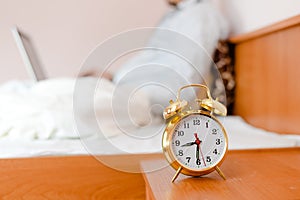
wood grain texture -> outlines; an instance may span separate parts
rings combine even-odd
[[[0,160],[0,199],[16,200],[19,199],[69,199],[75,200],[90,199],[145,199],[145,185],[141,174],[136,174],[120,172],[105,166],[98,161],[94,157],[88,156],[81,156],[79,157],[57,157],[41,158],[19,159],[4,159]],[[128,155],[126,156],[111,156],[110,158],[120,163],[124,166],[133,166],[139,160],[146,155],[140,155],[137,157]],[[148,158],[154,158],[148,155]]]
[[[164,200],[165,199],[228,199],[300,199],[300,148],[296,149],[283,149],[255,150],[229,151],[228,155],[221,168],[227,178],[226,182],[215,172],[200,178],[188,177],[180,174],[178,178],[173,185],[171,180],[176,170],[169,167],[162,170],[150,173],[143,174],[146,181],[147,195],[148,199]],[[149,167],[165,160],[156,160],[142,162],[142,167],[146,169]]]
[[[240,41],[236,44],[235,51],[236,94],[235,98],[234,114],[240,115],[249,123],[253,125],[267,130],[281,133],[296,134],[300,134],[300,105],[300,58],[299,54],[300,42],[300,16],[291,19],[291,23],[285,23],[289,26],[285,29],[281,27],[280,31],[272,32],[258,36],[249,40]]]

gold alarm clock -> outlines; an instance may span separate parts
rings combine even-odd
[[[226,116],[227,110],[225,106],[216,100],[213,99],[207,86],[199,84],[193,84],[191,85],[186,85],[178,90],[177,98],[175,102],[170,99],[170,104],[164,111],[163,115],[167,122],[162,141],[163,151],[167,160],[173,168],[177,171],[172,180],[173,183],[180,173],[192,176],[200,176],[208,174],[215,170],[225,181],[225,177],[219,168],[225,157],[228,147],[228,140],[226,132],[223,126],[220,122],[214,115],[215,114],[223,116]],[[197,109],[192,109],[189,105],[187,101],[180,99],[180,92],[184,89],[190,87],[197,87],[206,90],[206,97],[202,99],[194,99],[197,103]]]

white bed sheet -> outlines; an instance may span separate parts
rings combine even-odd
[[[32,140],[0,139],[0,158],[26,157],[47,156],[76,155],[99,154],[105,155],[110,154],[117,154],[128,153],[132,154],[139,153],[154,153],[161,152],[161,134],[158,134],[154,137],[145,140],[135,139],[123,134],[116,136],[108,138],[110,139],[91,137],[87,138],[86,141],[81,141],[80,139]],[[248,124],[239,116],[230,116],[225,119],[222,119],[225,125],[225,129],[227,130],[229,139],[229,149],[246,149],[269,148],[294,147],[300,146],[300,136],[288,135],[282,135],[256,128]],[[150,127],[146,129],[150,133],[158,127]],[[118,146],[121,150],[114,149],[112,146]]]
[[[128,117],[123,117],[120,121],[126,125],[122,127],[127,129],[130,135],[124,134],[114,122],[110,106],[112,97],[111,92],[115,86],[110,82],[104,80],[103,85],[104,89],[101,90],[95,101],[97,103],[96,112],[97,119],[101,119],[104,125],[101,127],[107,138],[97,135],[97,129],[91,128],[89,121],[92,116],[86,107],[83,107],[82,122],[87,127],[89,127],[88,131],[81,135],[82,141],[76,131],[73,115],[73,92],[75,79],[52,79],[35,84],[20,82],[12,82],[5,84],[0,87],[0,158],[25,157],[61,155],[111,154],[119,154],[152,153],[161,152],[161,139],[164,126],[163,121],[159,119],[150,126],[136,129],[131,129],[128,122]],[[286,135],[281,135],[256,128],[248,124],[240,116],[231,116],[220,119],[228,132],[229,142],[229,149],[277,148],[282,147],[291,147],[300,146],[300,136]],[[149,106],[144,96],[140,96],[136,99],[135,110],[135,118],[139,119],[142,124],[147,121],[147,116],[144,111],[148,110]],[[88,89],[93,88],[97,80],[89,79],[79,80],[83,82],[82,86]],[[86,105],[84,101],[81,105]]]

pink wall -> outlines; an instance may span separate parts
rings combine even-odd
[[[231,25],[231,35],[235,35],[244,33],[252,31],[269,25],[288,18],[300,14],[300,0],[211,0],[216,4],[228,19]]]
[[[46,69],[47,73],[52,77],[67,76],[75,76],[81,64],[95,46],[104,40],[115,34],[129,29],[146,26],[155,26],[161,17],[168,11],[169,7],[165,0],[76,0],[28,0],[24,1],[18,0],[0,0],[0,82],[12,79],[25,79],[29,78],[26,72],[17,48],[9,29],[15,24],[19,26],[23,31],[30,35],[39,54],[41,60]],[[221,9],[225,16],[229,19],[232,29],[232,35],[235,35],[251,31],[298,14],[300,14],[300,0],[294,0],[211,0]]]
[[[17,48],[11,34],[10,29],[15,24],[19,26],[21,30],[30,35],[39,54],[41,62],[46,69],[48,75],[52,77],[67,76],[72,76],[76,75],[81,64],[95,46],[112,35],[129,29],[146,26],[155,26],[161,17],[169,8],[165,0],[128,0],[124,1],[118,0],[54,0],[48,1],[42,0],[28,0],[24,1],[16,0],[0,0],[0,83],[10,79],[29,79]]]

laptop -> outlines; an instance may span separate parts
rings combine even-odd
[[[43,80],[47,78],[38,58],[38,57],[30,39],[27,35],[23,33],[22,33],[16,26],[11,29],[13,36],[18,48],[27,71],[32,80],[36,82]]]

